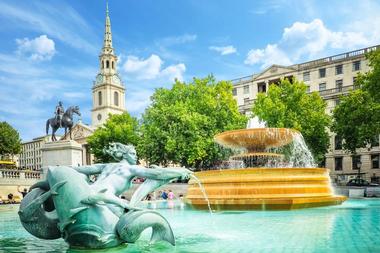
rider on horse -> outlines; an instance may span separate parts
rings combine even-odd
[[[59,101],[58,104],[55,109],[55,117],[56,119],[59,123],[60,127],[62,127],[62,117],[64,113],[64,110],[63,105],[61,101]]]

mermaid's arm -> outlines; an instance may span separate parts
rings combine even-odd
[[[135,176],[140,177],[158,180],[167,180],[184,179],[189,178],[190,174],[194,173],[187,169],[183,168],[164,168],[156,166],[153,167],[155,168],[147,168],[135,165],[130,165],[127,167],[130,167],[131,171]]]
[[[100,174],[102,171],[106,166],[105,164],[93,164],[95,165],[91,165],[76,167],[73,168],[80,173],[87,175],[89,175]]]

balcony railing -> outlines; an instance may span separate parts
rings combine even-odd
[[[319,65],[329,63],[333,63],[331,62],[345,60],[350,58],[359,56],[375,50],[380,49],[380,45],[376,45],[378,46],[369,47],[349,52],[332,56],[315,60],[299,64],[293,65],[293,67],[295,67],[299,70],[310,68]]]
[[[293,65],[289,66],[292,67],[298,70],[299,71],[301,70],[310,68],[323,64],[334,63],[332,62],[344,60],[362,55],[364,55],[369,52],[379,49],[380,51],[380,45],[376,45],[376,46],[369,47],[349,52],[332,56],[319,59],[303,63]],[[249,82],[253,81],[257,75],[258,74],[252,74],[254,75],[250,75],[230,80],[231,81],[233,85],[246,83]]]
[[[31,171],[13,170],[0,170],[0,179],[4,178],[5,179],[22,179],[37,180],[41,179],[41,176],[42,172],[38,171]]]
[[[336,96],[343,94],[346,94],[351,90],[355,89],[355,86],[353,85],[349,85],[351,86],[345,86],[337,88],[322,90],[323,91],[319,91],[319,95],[324,98],[326,98]]]

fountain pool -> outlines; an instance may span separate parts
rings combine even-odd
[[[151,208],[157,208],[168,220],[172,226],[176,239],[176,246],[161,242],[149,245],[150,230],[146,230],[135,244],[125,245],[98,252],[219,252],[290,252],[294,253],[301,252],[380,252],[380,246],[377,241],[380,236],[380,199],[364,199],[362,200],[349,200],[341,205],[289,211],[269,211],[265,212],[247,211],[227,211],[212,213],[188,209],[182,202],[160,202],[147,205]],[[0,252],[95,252],[93,251],[71,251],[62,239],[51,241],[37,239],[24,230],[17,215],[18,205],[0,206]]]
[[[202,190],[198,187],[198,183],[193,179],[189,181],[189,186],[186,198],[186,202],[196,208],[204,209],[210,206],[214,210],[284,210],[341,204],[347,197],[334,195],[330,180],[328,169],[315,167],[314,160],[301,134],[297,130],[282,128],[263,128],[263,124],[256,120],[260,128],[251,128],[227,131],[217,134],[214,138],[215,142],[227,148],[240,150],[240,153],[230,158],[240,161],[242,165],[237,168],[224,169],[196,172],[195,176],[204,185]],[[275,152],[288,145],[289,156]],[[207,193],[209,200],[205,201],[203,190]],[[256,126],[249,121],[248,127]]]

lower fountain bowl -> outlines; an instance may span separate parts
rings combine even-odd
[[[329,176],[329,170],[322,168],[248,168],[246,169],[235,169],[204,171],[195,173],[195,176],[201,181],[209,200],[212,209],[217,211],[222,210],[285,210],[333,205],[339,205],[347,199],[345,196],[338,196],[334,195]],[[208,205],[198,184],[194,179],[190,179],[188,191],[185,202],[197,209],[208,209]]]

